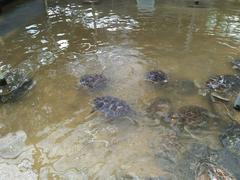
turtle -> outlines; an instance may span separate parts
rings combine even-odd
[[[186,105],[179,108],[178,108],[176,112],[172,113],[170,120],[170,126],[178,133],[184,132],[184,131],[191,135],[191,137],[195,139],[200,140],[199,137],[195,136],[192,132],[193,131],[197,133],[208,131],[210,127],[218,128],[222,125],[221,123],[217,124],[216,123],[219,118],[218,116],[204,108],[198,105]],[[210,125],[214,125],[215,126],[210,126]]]
[[[229,153],[221,149],[212,149],[205,145],[197,143],[192,143],[181,156],[178,160],[176,164],[175,173],[179,179],[183,179],[208,180],[237,180],[239,177],[239,161],[232,161],[234,157]]]
[[[240,59],[236,59],[232,61],[232,62],[233,67],[232,65],[233,69],[237,69],[240,70]]]
[[[161,120],[168,123],[170,120],[170,115],[172,111],[172,104],[170,100],[166,98],[158,97],[154,99],[151,104],[147,107],[146,111],[149,118],[154,119]]]
[[[228,75],[217,75],[209,78],[205,85],[206,87],[206,94],[209,100],[209,103],[211,107],[214,111],[215,113],[222,117],[222,119],[226,121],[226,122],[232,119],[239,121],[238,113],[234,112],[237,111],[233,109],[233,105],[236,98],[240,90],[240,76],[227,74]]]
[[[145,74],[145,79],[153,83],[154,84],[163,85],[167,83],[168,82],[168,78],[167,74],[160,70],[153,70],[155,71],[150,71]]]
[[[180,107],[174,115],[175,118],[177,118],[177,125],[181,126],[182,127],[186,126],[190,128],[191,129],[206,128],[209,120],[209,114],[208,110],[200,106],[196,105],[188,105]]]
[[[236,75],[215,75],[217,76],[210,77],[206,82],[206,87],[211,91],[218,91],[222,92],[231,93],[238,92],[240,89],[240,76]]]
[[[83,75],[80,79],[80,85],[81,85],[88,88],[93,90],[100,89],[106,87],[107,83],[107,78],[102,74],[85,74],[87,75]]]
[[[100,97],[96,97],[93,101],[94,110],[97,110],[103,113],[106,118],[110,119],[114,119],[118,118],[125,117],[131,114],[133,111],[129,105],[123,100],[120,99],[116,97],[110,96],[104,96]]]
[[[230,151],[235,154],[239,156],[240,158],[240,124],[236,123],[232,124],[228,127],[227,128],[219,137],[221,144]]]
[[[226,169],[209,161],[202,161],[204,162],[200,162],[197,167],[195,176],[195,180],[206,180],[204,179],[213,180],[232,180],[237,180],[235,176],[232,174]]]

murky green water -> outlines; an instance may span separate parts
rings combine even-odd
[[[52,1],[48,2],[46,9],[42,8],[42,15],[29,20],[24,24],[6,33],[1,37],[0,60],[0,65],[9,64],[16,66],[24,60],[39,67],[34,76],[35,84],[28,94],[15,103],[1,104],[0,109],[0,179],[132,179],[143,179],[149,177],[167,179],[183,179],[178,162],[184,151],[190,147],[193,142],[203,144],[215,149],[222,149],[218,137],[219,131],[215,129],[205,133],[199,140],[189,137],[177,138],[174,131],[170,128],[153,124],[144,114],[152,99],[160,96],[169,98],[173,102],[174,108],[194,104],[210,109],[209,102],[207,98],[198,94],[183,94],[179,92],[177,87],[169,90],[158,89],[153,87],[144,80],[144,75],[147,71],[161,69],[169,75],[170,80],[190,80],[202,86],[209,76],[217,74],[233,74],[238,72],[231,67],[231,61],[240,56],[240,1],[203,1],[203,8],[195,8],[189,7],[190,1],[179,1],[141,0],[135,1],[113,0],[104,0],[98,5],[84,5],[77,1]],[[103,95],[109,95],[118,97],[125,100],[139,114],[135,118],[141,125],[137,126],[126,120],[108,122],[101,113],[90,114],[92,110],[91,103],[94,98]],[[79,78],[86,73],[102,73],[110,79],[107,88],[98,92],[91,92],[79,87]],[[3,13],[0,22],[6,18]],[[194,179],[189,175],[188,179]]]

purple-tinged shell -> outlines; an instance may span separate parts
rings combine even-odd
[[[236,75],[216,75],[218,76],[211,77],[206,83],[206,87],[211,90],[224,91],[222,92],[231,91],[229,92],[239,91],[240,89],[240,77]]]
[[[167,83],[168,82],[168,78],[167,74],[162,71],[158,70],[159,71],[150,71],[145,74],[145,76],[146,80],[151,81],[153,83],[162,85]]]
[[[103,88],[105,87],[107,83],[107,79],[104,75],[100,74],[87,74],[83,76],[82,76],[80,80],[80,83],[81,85],[90,89],[98,89]]]
[[[95,109],[101,112],[105,115],[106,118],[116,118],[123,117],[128,115],[132,112],[133,112],[129,105],[124,101],[118,98],[110,96],[102,96],[104,97],[99,97],[95,98],[93,102],[94,108]]]

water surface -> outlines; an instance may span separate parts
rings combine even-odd
[[[42,10],[42,14],[16,27],[1,37],[0,60],[0,65],[10,64],[14,67],[25,61],[38,67],[34,77],[36,83],[29,93],[20,100],[14,103],[0,105],[0,132],[1,136],[0,161],[0,179],[117,179],[157,177],[172,179],[178,179],[177,171],[177,161],[183,151],[189,148],[197,140],[190,137],[177,139],[173,130],[164,126],[151,126],[145,111],[151,100],[157,97],[167,97],[172,101],[175,109],[184,105],[197,104],[210,110],[209,101],[197,93],[193,94],[179,94],[176,87],[166,91],[154,88],[144,80],[144,75],[147,71],[161,69],[169,75],[170,80],[190,80],[201,86],[211,76],[217,74],[233,74],[238,72],[231,68],[231,61],[239,56],[240,28],[240,1],[203,1],[203,8],[193,8],[190,1],[181,1],[139,0],[135,1],[113,0],[103,0],[99,5],[90,5],[82,4],[78,1],[57,1],[51,0]],[[137,113],[136,120],[140,122],[140,126],[136,126],[127,120],[109,122],[99,113],[90,114],[92,110],[91,103],[94,98],[103,95],[109,95],[118,97],[125,100]],[[98,92],[91,92],[79,87],[79,78],[86,73],[102,73],[109,78],[109,83],[106,89]],[[198,142],[216,149],[221,149],[218,139],[218,131],[206,135]],[[4,21],[4,14],[0,20]]]

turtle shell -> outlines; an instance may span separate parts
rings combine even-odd
[[[231,126],[226,129],[225,132],[220,135],[220,140],[223,146],[233,153],[238,154],[236,155],[240,156],[240,124],[235,124]]]
[[[206,83],[206,87],[211,90],[217,91],[228,92],[238,92],[240,89],[240,77],[236,75],[218,75],[210,78],[209,79]]]
[[[153,119],[157,119],[164,120],[164,122],[169,122],[170,113],[172,112],[172,105],[169,99],[164,98],[160,97],[157,98],[153,100],[153,101],[147,109],[146,109],[148,116],[149,117]]]
[[[90,89],[98,89],[103,88],[105,87],[107,82],[107,78],[102,74],[87,74],[83,76],[80,79],[80,83],[81,85]]]
[[[129,115],[132,111],[132,110],[128,104],[124,101],[118,98],[110,96],[105,96],[101,97],[98,97],[94,99],[93,104],[95,109],[101,112],[105,115],[106,118],[117,118]]]
[[[168,82],[168,78],[167,74],[160,70],[156,71],[150,71],[145,74],[146,81],[147,80],[153,82],[151,83],[162,85],[167,83]]]
[[[197,180],[202,180],[207,179],[212,180],[210,179],[223,180],[236,180],[236,179],[229,171],[222,167],[211,162],[201,162],[203,163],[199,163],[199,164],[196,171],[195,178]]]
[[[190,106],[185,106],[181,107],[178,109],[176,114],[177,120],[177,124],[183,127],[186,126],[190,128],[203,128],[207,126],[209,118],[209,114],[208,110],[202,107],[195,105],[188,105]]]

